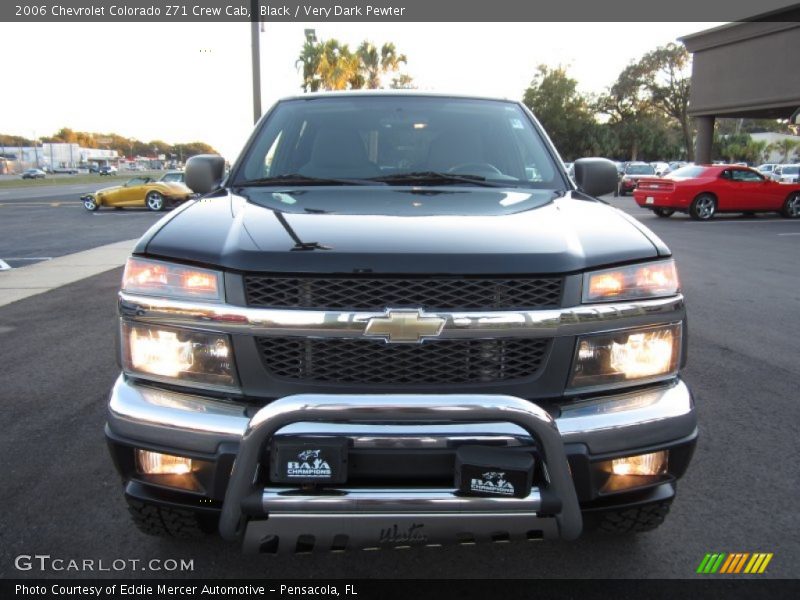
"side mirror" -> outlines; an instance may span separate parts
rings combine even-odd
[[[618,173],[615,163],[605,158],[580,158],[574,162],[575,181],[580,191],[592,196],[599,196],[613,192],[616,188],[618,183]]]
[[[188,159],[185,168],[185,184],[194,192],[200,194],[205,194],[218,188],[224,176],[225,166],[225,162],[224,158],[218,155],[207,154],[203,155],[197,155]]]

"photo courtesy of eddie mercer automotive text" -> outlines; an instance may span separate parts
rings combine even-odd
[[[122,480],[133,526],[151,535],[190,537],[216,533],[252,552],[285,553],[542,539],[576,540],[584,531],[645,532],[664,525],[680,479],[689,466],[698,433],[693,397],[679,374],[687,359],[688,328],[677,266],[667,245],[639,221],[595,198],[618,188],[617,166],[602,157],[576,160],[572,179],[534,115],[520,102],[475,96],[418,92],[352,92],[292,96],[278,101],[257,124],[239,159],[227,170],[221,156],[197,155],[187,161],[184,183],[194,195],[149,229],[128,258],[118,299],[119,376],[111,392],[105,429],[111,455]]]

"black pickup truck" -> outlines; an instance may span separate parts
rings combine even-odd
[[[229,174],[220,156],[194,156],[186,166],[186,184],[202,196],[172,211],[143,235],[126,266],[119,298],[119,359],[122,371],[111,393],[106,434],[134,522],[144,533],[190,537],[218,531],[226,539],[242,541],[245,551],[296,552],[578,537],[587,528],[619,532],[647,531],[663,523],[694,449],[697,427],[693,398],[678,374],[686,359],[687,330],[684,301],[669,248],[641,223],[594,197],[614,190],[618,175],[612,162],[593,158],[575,161],[574,184],[544,131],[524,104],[477,97],[359,92],[300,96],[279,101],[261,120]]]

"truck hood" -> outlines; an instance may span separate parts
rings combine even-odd
[[[307,273],[359,273],[538,274],[577,272],[588,268],[669,255],[669,250],[655,235],[623,212],[577,192],[555,193],[548,191],[526,192],[475,187],[454,189],[377,187],[312,188],[283,192],[252,189],[221,192],[184,205],[152,227],[139,242],[134,253],[243,271]]]

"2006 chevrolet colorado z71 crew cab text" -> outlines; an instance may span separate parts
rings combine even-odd
[[[546,538],[574,539],[587,527],[620,532],[644,531],[662,524],[694,449],[697,429],[693,398],[678,374],[686,359],[686,315],[675,266],[666,245],[638,221],[594,198],[617,186],[616,166],[603,159],[578,159],[573,184],[550,141],[526,106],[512,101],[427,94],[358,93],[303,95],[280,101],[261,119],[238,161],[226,175],[222,157],[192,157],[186,169],[186,184],[202,195],[161,219],[141,238],[126,266],[119,298],[119,359],[123,370],[111,393],[106,434],[134,521],[146,533],[188,537],[218,530],[225,539],[242,540],[245,551],[295,552]]]

